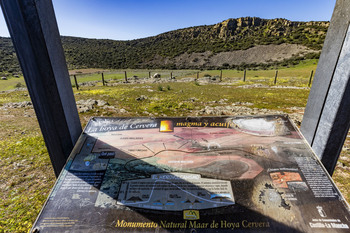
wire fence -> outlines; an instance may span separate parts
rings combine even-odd
[[[215,83],[213,82],[237,83],[241,84],[248,83],[257,83],[269,85],[296,86],[311,86],[314,72],[313,70],[289,70],[284,70],[207,70],[203,71],[195,70],[130,70],[107,71],[85,74],[81,74],[77,73],[70,76],[71,80],[72,86],[78,89],[80,86],[95,85],[111,86],[120,83],[150,83],[160,81],[164,82],[169,81],[183,81],[206,82]]]

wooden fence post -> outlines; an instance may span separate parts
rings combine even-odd
[[[170,74],[171,79],[173,79],[172,72]]]
[[[244,74],[243,79],[244,83],[246,80],[246,70],[244,70]]]
[[[196,80],[200,79],[199,78],[199,72],[197,72],[197,76]]]
[[[277,81],[278,74],[278,70],[276,70],[275,75],[274,81],[274,85],[276,85]]]
[[[149,71],[149,78],[151,78],[151,71]]]
[[[79,86],[77,80],[76,75],[73,75],[75,83],[76,89],[79,90]]]
[[[312,82],[313,74],[314,71],[312,69],[310,76],[308,84],[308,87],[310,87]]]
[[[222,70],[220,70],[220,83],[222,80]]]
[[[126,84],[128,81],[127,75],[127,71],[124,71],[125,79]]]
[[[105,85],[104,75],[102,71],[101,75],[102,73],[102,81],[104,87]]]

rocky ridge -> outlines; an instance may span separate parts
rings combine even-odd
[[[121,41],[101,39],[92,39],[62,36],[62,42],[69,69],[86,68],[119,69],[124,68],[140,68],[153,69],[157,68],[170,69],[205,68],[215,68],[233,66],[244,64],[262,63],[267,64],[292,58],[297,58],[309,56],[313,57],[317,56],[322,47],[329,24],[329,22],[296,22],[285,19],[263,19],[255,17],[245,17],[234,19],[228,19],[217,24],[192,27],[175,30],[150,37],[126,41]],[[0,72],[21,72],[17,60],[10,38],[0,37]],[[270,46],[267,50],[275,51],[273,45],[283,45],[290,49],[277,49],[286,52],[279,55],[278,59],[266,57],[266,48],[260,46]],[[257,57],[257,60],[241,59],[249,54],[247,53],[243,56],[235,51],[244,51],[254,48],[258,48],[253,57]],[[188,57],[191,62],[180,62],[184,57]],[[298,45],[298,49],[293,48]],[[270,51],[269,55],[274,54]]]

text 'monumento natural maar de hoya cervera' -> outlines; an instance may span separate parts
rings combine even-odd
[[[285,115],[275,115],[273,116],[173,118],[94,118],[90,120],[72,152],[32,230],[34,232],[172,232],[279,232],[350,232],[350,214],[348,205],[318,159],[297,129]]]

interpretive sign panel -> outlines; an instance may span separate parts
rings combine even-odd
[[[350,232],[350,216],[349,207],[319,161],[297,129],[284,114],[273,116],[174,118],[93,118],[89,122],[75,147],[33,228],[40,232],[211,232]]]

